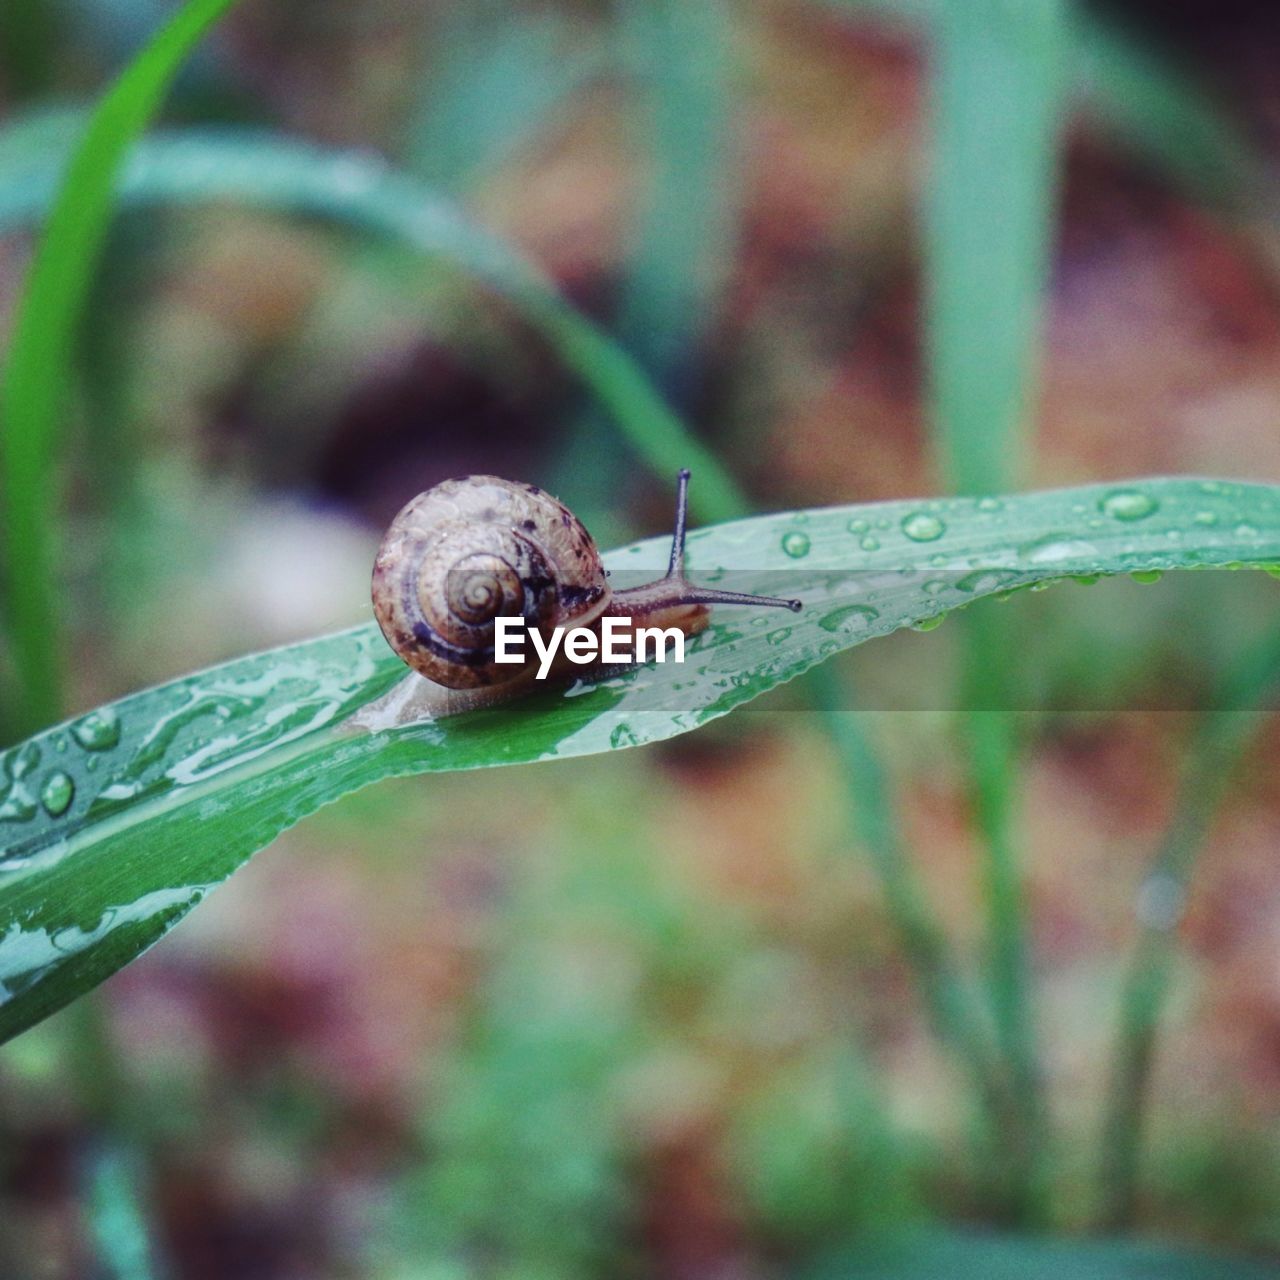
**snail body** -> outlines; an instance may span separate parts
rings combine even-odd
[[[669,572],[653,583],[621,591],[611,590],[596,544],[580,521],[562,503],[536,486],[484,475],[446,481],[412,499],[392,521],[374,561],[372,595],[375,615],[390,646],[408,665],[434,683],[453,690],[498,690],[508,694],[533,679],[535,663],[514,664],[495,660],[495,625],[498,617],[522,618],[526,627],[545,633],[557,627],[597,627],[605,615],[629,619],[632,626],[676,627],[688,635],[706,628],[713,604],[749,604],[798,609],[800,602],[699,588],[685,579],[683,565],[689,472],[679,474],[676,522]]]

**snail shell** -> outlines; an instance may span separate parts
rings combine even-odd
[[[413,499],[399,512],[386,534],[375,559],[372,593],[375,614],[388,643],[407,664],[432,681],[452,689],[470,689],[526,680],[534,667],[494,662],[495,618],[522,616],[529,627],[587,626],[605,611],[611,595],[596,545],[579,520],[565,506],[538,487],[487,475],[443,482]]]

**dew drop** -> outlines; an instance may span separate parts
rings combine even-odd
[[[792,628],[788,627],[783,627],[769,633],[765,638],[768,643],[773,646],[779,646],[785,643],[790,637],[792,633]]]
[[[1007,576],[990,570],[976,570],[961,577],[955,584],[958,589],[969,593],[984,594],[995,590],[1005,584],[1009,580]]]
[[[869,522],[863,518],[853,518],[848,523],[846,527],[849,533],[856,535],[865,534],[869,528]]]
[[[1235,537],[1252,539],[1258,537],[1258,532],[1255,527],[1247,523],[1242,523],[1237,525],[1234,531]]]
[[[1050,534],[1029,543],[1020,548],[1020,553],[1029,563],[1042,564],[1051,564],[1064,560],[1081,558],[1086,559],[1096,554],[1096,547],[1091,543],[1070,537],[1064,534]]]
[[[998,511],[1003,508],[1003,503],[998,498],[992,497],[983,497],[977,503],[977,510],[989,513]]]
[[[783,535],[781,545],[784,552],[787,556],[797,559],[802,558],[808,554],[811,546],[811,541],[807,534],[796,530],[791,530]]]
[[[72,727],[72,735],[80,746],[89,751],[98,751],[107,750],[118,744],[120,736],[120,727],[118,717],[111,709],[90,712]]]
[[[1207,510],[1203,510],[1196,513],[1193,517],[1193,522],[1198,525],[1207,527],[1216,525],[1220,521],[1217,513]]]
[[[1162,571],[1156,569],[1146,570],[1134,571],[1129,575],[1134,581],[1145,584],[1149,584],[1159,581],[1162,576]]]
[[[40,763],[40,749],[34,744],[29,744],[16,752],[3,767],[0,777],[2,783],[6,773],[9,781],[8,787],[0,792],[0,822],[11,821],[27,822],[36,815],[36,806],[25,780]]]
[[[941,519],[926,512],[917,512],[904,517],[901,527],[904,533],[909,539],[918,542],[929,542],[938,539],[945,531],[945,525]]]
[[[638,745],[638,740],[628,724],[623,722],[616,725],[610,733],[610,745],[613,749]]]
[[[53,817],[59,817],[67,811],[74,797],[75,787],[72,778],[60,769],[49,775],[40,790],[40,800],[47,813]]]
[[[869,606],[854,604],[835,609],[823,616],[819,621],[819,626],[826,631],[833,633],[865,631],[879,616],[879,611]]]
[[[937,629],[946,620],[947,613],[941,613],[932,617],[919,620],[912,624],[912,629],[921,632],[928,632]]]
[[[1102,499],[1099,505],[1103,514],[1120,521],[1136,521],[1148,517],[1158,509],[1158,502],[1149,495],[1135,489],[1122,489],[1111,492]]]
[[[861,549],[868,552],[872,552],[878,550],[881,544],[878,538],[869,534],[862,538],[860,544]]]
[[[942,594],[947,588],[949,584],[946,580],[940,579],[932,579],[924,582],[922,589],[925,593],[932,596]]]

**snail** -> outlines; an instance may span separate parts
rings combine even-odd
[[[483,475],[445,481],[415,497],[399,512],[384,537],[373,565],[372,594],[375,616],[391,648],[416,672],[445,689],[488,691],[506,696],[529,685],[535,673],[534,659],[521,663],[495,660],[496,618],[521,618],[529,629],[597,628],[606,616],[627,619],[631,627],[660,626],[692,635],[707,627],[712,604],[762,605],[799,611],[800,601],[706,589],[685,578],[684,558],[689,470],[679,472],[673,545],[667,574],[654,582],[624,590],[612,591],[595,542],[579,520],[558,500],[534,485]],[[467,700],[467,706],[484,705],[484,698]]]

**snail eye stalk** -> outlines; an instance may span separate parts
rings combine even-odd
[[[687,581],[684,571],[688,494],[691,471],[683,467],[677,474],[677,496],[672,548],[666,579],[680,582],[684,589],[681,597],[687,604],[722,604],[759,605],[785,608],[793,612],[800,612],[803,606],[801,600],[762,596],[745,593],[718,591],[695,586]]]

